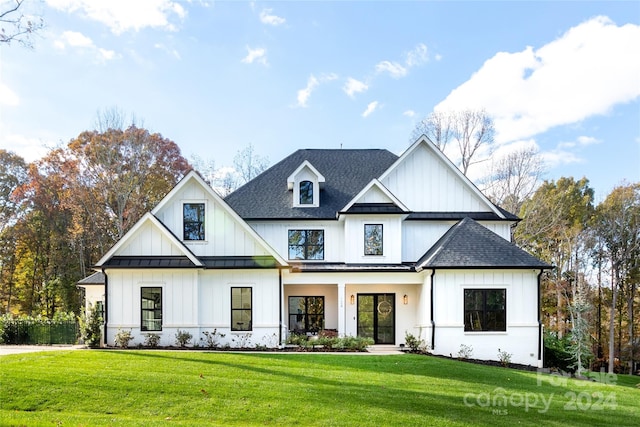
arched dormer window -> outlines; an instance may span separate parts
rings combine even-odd
[[[313,182],[307,180],[300,182],[299,193],[299,201],[300,205],[308,205],[314,203],[313,192],[314,189]]]

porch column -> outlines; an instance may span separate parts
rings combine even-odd
[[[346,330],[346,302],[345,287],[345,283],[337,283],[338,291],[338,336],[345,336]]]

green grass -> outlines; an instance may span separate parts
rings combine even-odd
[[[640,390],[636,386],[640,379],[627,377],[609,378],[614,384],[598,384],[503,368],[491,367],[420,355],[364,355],[248,353],[174,351],[92,350],[33,353],[0,357],[0,425],[52,426],[241,425],[367,426],[428,425],[451,426],[477,425],[506,426],[520,425],[585,426],[601,425],[640,426]]]

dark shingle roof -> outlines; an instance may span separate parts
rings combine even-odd
[[[291,218],[324,219],[336,219],[336,213],[347,205],[372,179],[377,178],[399,158],[388,150],[374,149],[360,149],[356,150],[340,149],[303,149],[295,152],[267,170],[254,179],[226,197],[225,201],[244,219],[287,219]],[[310,162],[326,180],[320,193],[320,206],[316,208],[292,208],[292,193],[287,187],[287,178],[306,160]]]
[[[77,282],[78,285],[104,285],[105,283],[105,277],[104,273],[100,272],[96,272],[85,278]]]
[[[504,239],[468,217],[455,224],[417,263],[417,267],[428,268],[538,268],[547,269],[552,267],[526,252],[514,244]]]

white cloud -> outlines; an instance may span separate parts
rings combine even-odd
[[[3,131],[1,132],[2,136],[2,140],[0,143],[0,147],[12,152],[13,152],[21,157],[27,162],[32,162],[43,157],[47,154],[51,147],[55,145],[49,137],[46,140]]]
[[[181,56],[179,52],[175,49],[170,48],[165,45],[161,43],[155,43],[154,47],[163,51],[177,59],[181,59]]]
[[[12,106],[16,106],[20,104],[20,100],[17,94],[11,90],[8,86],[5,85],[0,82],[0,105]]]
[[[334,73],[329,73],[327,74],[322,74],[320,78],[316,78],[313,74],[308,78],[307,85],[304,89],[298,90],[297,95],[297,102],[296,106],[301,107],[307,107],[308,99],[310,98],[311,94],[320,84],[338,79],[338,75]]]
[[[402,113],[404,114],[402,115],[412,118],[416,116],[416,112],[412,110],[408,110]]]
[[[614,105],[631,101],[640,97],[640,57],[637,53],[637,47],[640,41],[640,26],[631,24],[618,26],[606,17],[596,17],[572,28],[560,37],[536,50],[530,46],[516,53],[499,52],[491,58],[466,82],[451,92],[446,99],[436,106],[436,110],[484,109],[494,117],[497,132],[496,139],[499,143],[527,138],[546,131],[555,126],[575,123],[594,115],[606,114]]]
[[[347,81],[343,87],[343,91],[350,97],[353,98],[356,93],[360,93],[368,90],[368,85],[365,83],[349,77]]]
[[[406,76],[408,70],[400,64],[396,62],[386,61],[382,61],[375,66],[375,69],[378,74],[383,73],[387,73],[392,77],[397,79]]]
[[[98,48],[89,37],[87,37],[81,33],[73,31],[64,31],[60,36],[53,41],[53,46],[59,50],[64,50],[68,47],[81,51],[86,52],[94,56],[96,63],[105,63],[106,61],[114,59],[116,55],[114,51],[102,48]]]
[[[594,137],[584,136],[579,136],[577,139],[578,144],[582,146],[597,144],[601,143],[602,141]]]
[[[303,89],[299,90],[297,93],[297,105],[300,107],[307,107],[307,103],[310,96],[314,89],[318,86],[319,82],[317,78],[311,75],[307,82],[307,86]]]
[[[428,61],[428,50],[426,44],[420,43],[411,51],[407,55],[405,63],[409,67],[413,67],[421,65]]]
[[[149,27],[172,31],[176,31],[176,26],[169,20],[176,18],[180,20],[184,19],[187,13],[179,2],[168,0],[149,0],[141,1],[119,0],[46,0],[47,4],[53,8],[71,13],[78,13],[88,18],[102,23],[109,27],[113,33],[118,34],[131,30],[136,31]]]
[[[272,10],[273,9],[263,9],[260,14],[260,21],[265,24],[275,26],[281,25],[285,23],[286,21],[284,18],[276,16],[271,14]]]
[[[366,118],[367,117],[371,114],[377,109],[379,105],[378,101],[374,101],[370,103],[369,103],[366,109],[362,114],[362,117]]]
[[[249,64],[256,62],[260,63],[267,66],[266,50],[264,48],[260,48],[252,49],[248,46],[245,46],[248,52],[247,57],[243,58],[241,62]]]

